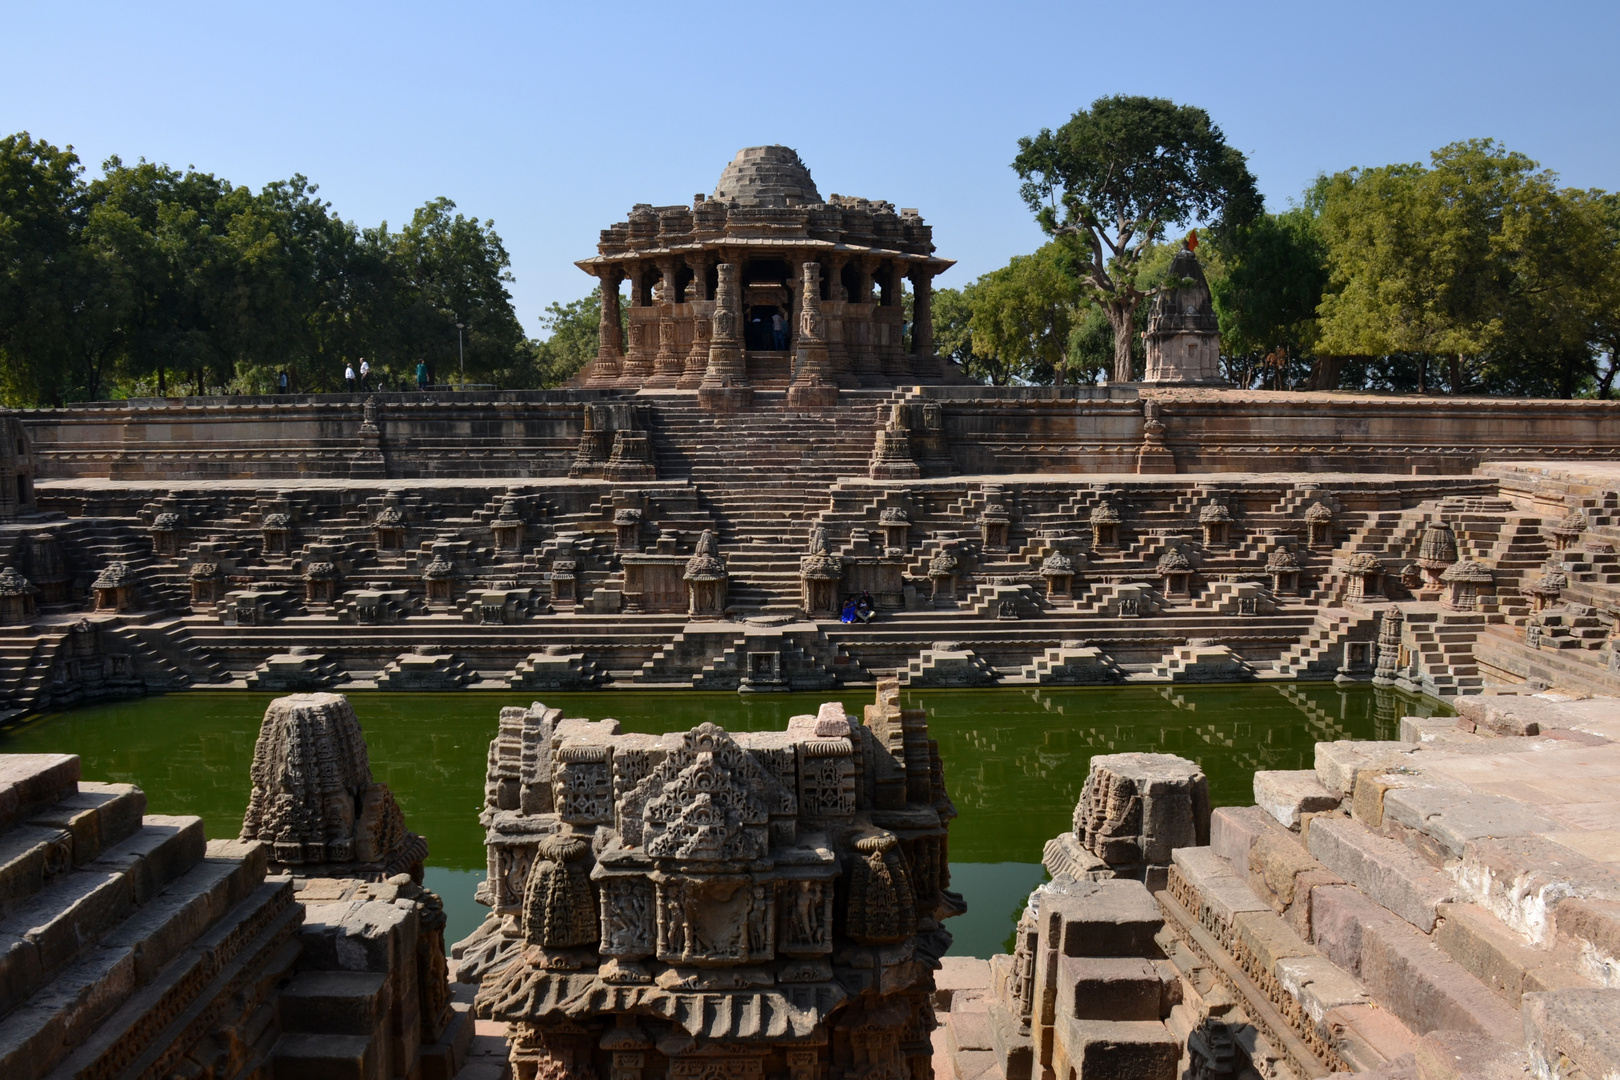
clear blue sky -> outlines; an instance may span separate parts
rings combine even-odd
[[[1152,94],[1203,106],[1249,159],[1271,208],[1284,207],[1318,172],[1420,159],[1450,140],[1493,135],[1584,187],[1620,188],[1620,2],[1600,3],[1070,3],[523,4],[64,4],[4,0],[0,4],[0,128],[72,144],[93,168],[110,154],[193,166],[254,187],[301,171],[347,219],[398,224],[427,199],[447,195],[466,213],[493,219],[512,256],[516,307],[530,336],[546,303],[579,297],[592,283],[571,264],[593,252],[598,233],[638,203],[673,204],[711,190],[724,164],[742,146],[782,142],[798,149],[823,192],[866,196],[921,209],[941,254],[960,262],[939,284],[960,285],[1041,243],[1008,167],[1018,140],[1108,93]]]

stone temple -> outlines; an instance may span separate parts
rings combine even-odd
[[[1143,382],[1057,388],[975,386],[934,354],[931,281],[950,267],[915,211],[822,192],[793,150],[747,148],[692,205],[636,206],[580,264],[605,290],[601,351],[571,386],[551,390],[154,399],[86,403],[0,415],[0,720],[107,698],[202,686],[293,695],[267,723],[242,840],[205,841],[195,820],[144,818],[138,791],[79,782],[77,758],[0,763],[0,965],[0,1075],[237,1077],[280,1055],[279,1077],[343,1055],[352,1076],[526,1075],[1061,1080],[1099,1077],[1620,1075],[1612,1032],[1620,1029],[1620,758],[1620,402],[1239,390],[1221,384],[1215,312],[1194,250],[1176,255],[1177,286],[1152,300]],[[1253,807],[1215,807],[1193,762],[1094,760],[1071,829],[1046,845],[1051,884],[1033,899],[1013,951],[989,963],[944,957],[949,803],[922,725],[894,700],[905,688],[1212,683],[1372,682],[1453,701],[1460,721],[1401,719],[1399,742],[1319,742],[1312,770],[1256,774]],[[438,901],[414,879],[426,847],[370,772],[338,694],[361,689],[549,692],[613,687],[880,694],[864,724],[825,714],[772,734],[697,729],[645,738],[534,706],[501,717],[484,809],[492,918],[444,959]],[[471,1030],[501,1024],[512,1041],[479,1064]],[[877,617],[844,624],[842,607],[865,595]],[[614,305],[629,282],[626,341]],[[932,1009],[950,1018],[926,1048]]]
[[[946,374],[933,350],[931,316],[932,280],[954,263],[935,256],[931,230],[914,209],[896,210],[892,203],[834,194],[823,199],[799,155],[785,146],[747,147],[725,168],[711,196],[695,195],[690,206],[636,205],[627,220],[602,231],[597,255],[577,264],[602,282],[601,352],[576,381],[586,387],[699,389],[701,400],[735,407],[748,403],[753,389],[789,389],[789,398],[831,403],[838,387],[857,388],[940,382]],[[902,293],[908,281],[914,291],[914,332],[906,341]],[[628,343],[620,340],[620,287],[629,280]]]

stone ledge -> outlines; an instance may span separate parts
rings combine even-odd
[[[1614,1037],[1620,1030],[1620,991],[1604,989],[1575,990],[1566,989],[1524,995],[1522,1011],[1524,1036],[1533,1068],[1539,1076],[1574,1076],[1573,1065],[1590,1078],[1620,1076],[1620,1041]]]
[[[1402,922],[1393,920],[1371,924],[1363,930],[1360,978],[1375,998],[1420,1035],[1435,1030],[1465,1030],[1488,1036],[1514,1029],[1515,1014],[1496,993],[1466,971],[1419,932]]]
[[[1309,835],[1309,850],[1324,866],[1361,890],[1367,897],[1428,934],[1435,926],[1437,905],[1455,898],[1456,889],[1430,866],[1395,841],[1375,835],[1348,819],[1321,817],[1313,819]]]

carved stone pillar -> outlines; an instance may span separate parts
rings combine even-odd
[[[645,385],[652,386],[674,386],[684,370],[684,357],[677,349],[677,325],[675,313],[675,302],[677,294],[677,277],[682,264],[677,258],[658,259],[661,275],[661,297],[657,304],[658,318],[657,328],[658,346],[654,361],[654,373]]]
[[[787,392],[787,402],[792,407],[827,407],[837,403],[838,389],[831,377],[820,296],[821,267],[817,262],[807,261],[802,264],[799,308],[793,377]]]
[[[903,296],[904,264],[898,261],[890,261],[884,271],[886,285],[880,308],[886,338],[878,350],[883,373],[890,379],[904,381],[911,375],[910,364],[903,345]]]
[[[705,253],[688,257],[687,262],[695,274],[686,301],[692,312],[692,342],[686,353],[682,372],[676,385],[682,389],[694,389],[701,385],[707,365],[712,332],[713,297],[707,294],[707,272],[716,260],[712,254]]]
[[[874,305],[872,293],[873,272],[881,263],[875,258],[868,256],[852,260],[852,265],[855,271],[855,289],[848,302],[856,307],[847,314],[845,321],[846,348],[850,355],[852,371],[862,386],[884,385],[884,379],[874,346],[875,336]]]
[[[599,271],[601,301],[600,305],[599,344],[597,356],[588,379],[588,385],[600,385],[617,379],[621,373],[623,358],[623,347],[619,289],[624,277],[623,272],[616,267]]]
[[[932,273],[919,267],[911,276],[914,290],[914,307],[911,351],[921,356],[932,356],[935,348],[932,320]]]
[[[621,369],[620,385],[638,387],[652,375],[657,347],[656,337],[657,333],[656,320],[653,316],[657,307],[643,302],[647,299],[647,277],[653,269],[650,263],[632,263],[629,273],[632,288],[632,296],[629,323],[630,340]]]
[[[707,368],[698,392],[700,407],[721,410],[744,408],[752,402],[752,388],[748,381],[742,347],[741,301],[738,268],[735,263],[723,263],[718,266],[718,285],[716,293]]]
[[[845,388],[859,388],[860,382],[854,375],[849,351],[846,345],[847,333],[844,323],[847,307],[847,292],[841,281],[843,269],[849,260],[846,256],[829,256],[826,261],[826,300],[823,305],[829,364],[832,377],[839,386]]]

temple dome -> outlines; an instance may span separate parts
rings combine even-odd
[[[793,149],[784,145],[743,148],[725,168],[712,195],[713,199],[743,206],[774,207],[821,204],[822,200],[807,168]]]

